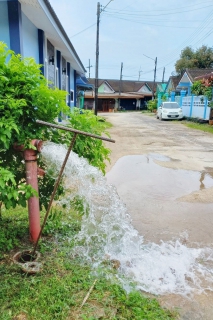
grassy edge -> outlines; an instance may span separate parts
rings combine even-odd
[[[157,300],[148,298],[135,291],[127,295],[125,291],[117,283],[113,283],[104,277],[95,275],[89,265],[82,264],[78,257],[73,258],[70,254],[70,247],[73,245],[70,242],[70,237],[75,235],[79,231],[81,217],[75,212],[63,216],[59,215],[60,221],[53,215],[54,219],[50,219],[46,231],[46,235],[40,244],[39,250],[42,254],[43,271],[35,276],[29,276],[22,272],[20,268],[12,263],[12,257],[15,252],[31,247],[26,234],[28,226],[27,215],[27,211],[19,208],[16,210],[4,210],[2,215],[1,226],[0,245],[1,250],[0,271],[1,282],[0,299],[0,319],[5,320],[26,320],[30,319],[37,320],[68,319],[72,320],[83,319],[131,319],[176,319],[176,312],[171,311],[161,308]],[[84,306],[81,308],[82,302],[95,279],[97,277],[97,281],[94,288]],[[9,243],[11,251],[4,248],[3,240],[5,244]],[[50,233],[58,233],[57,237],[53,238]],[[5,236],[3,239],[4,230],[9,230],[9,233],[5,231]],[[67,231],[69,234],[69,239],[67,236]],[[116,269],[112,272],[116,273]]]
[[[207,132],[213,134],[213,126],[212,126],[208,124],[203,124],[191,122],[183,120],[181,123],[186,126],[192,129],[200,130],[204,132]]]

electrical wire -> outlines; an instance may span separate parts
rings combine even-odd
[[[137,13],[126,13],[112,12],[108,10],[105,11],[105,13],[109,13],[107,14],[111,16],[122,15],[136,17],[144,17],[142,16],[151,17],[162,16],[173,15],[182,13],[187,12],[187,13],[189,12],[196,11],[208,8],[213,6],[213,4],[211,5],[199,8],[196,8],[189,11],[190,10],[176,11],[172,11],[167,13],[153,14],[146,14],[145,15],[144,10],[142,14],[139,14],[137,10]]]
[[[74,35],[69,38],[72,38],[80,34],[89,29],[95,25],[97,24],[95,23],[86,28]]]

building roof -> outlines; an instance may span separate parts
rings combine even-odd
[[[78,76],[76,80],[76,84],[78,89],[81,90],[85,91],[89,90],[90,91],[94,90],[94,86],[93,85],[88,83],[87,79],[84,77],[82,77]]]
[[[176,91],[176,88],[179,82],[180,82],[181,76],[182,75],[179,75],[175,76],[170,76],[170,77],[166,85],[164,93],[165,92],[166,92],[169,86],[170,83],[171,85],[171,89],[174,91]]]
[[[196,77],[195,76],[195,80],[198,80],[207,79],[211,77],[213,77],[213,71],[210,73],[206,73],[200,76]]]
[[[108,83],[111,88],[116,92],[118,92],[120,91],[124,93],[135,93],[139,91],[144,85],[148,86],[149,89],[152,90],[153,82],[149,81],[143,82],[145,81],[138,81],[126,80],[122,80],[120,83],[120,80],[112,79],[98,79],[98,87],[100,87],[104,82]],[[89,83],[95,85],[95,80],[94,78],[90,78],[89,80],[88,78]],[[155,83],[155,89],[156,91],[157,84],[159,83]]]
[[[157,92],[163,93],[165,91],[167,84],[165,83],[158,83],[157,86]]]
[[[51,5],[48,0],[19,0],[23,12],[32,22],[38,29],[42,29],[45,33],[47,37],[54,46],[60,50],[62,54],[71,64],[74,69],[78,72],[84,74],[86,71],[75,49],[72,44],[61,23]]]
[[[144,98],[144,94],[130,93],[123,93],[119,94],[118,92],[116,93],[98,93],[98,98],[101,99],[133,99],[137,99]],[[85,98],[94,98],[94,96],[93,92],[89,91],[91,92],[85,92]]]
[[[213,72],[213,69],[212,68],[204,69],[197,69],[199,68],[189,69],[187,68],[185,71],[188,75],[191,81],[194,82],[195,80],[195,78],[202,76],[203,78],[203,75],[208,74],[212,72]]]

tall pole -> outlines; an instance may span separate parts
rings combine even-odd
[[[123,61],[121,64],[120,76],[119,89],[119,96],[121,94],[121,90],[122,80],[122,75],[123,65]]]
[[[164,66],[163,72],[162,83],[164,83],[165,70],[165,68]]]
[[[119,108],[120,106],[120,98],[122,86],[122,80],[123,74],[122,76],[123,65],[123,61],[121,64],[120,76],[119,89]]]
[[[91,67],[92,67],[94,66],[90,65],[90,58],[89,60],[89,66],[87,67],[89,70],[89,79],[90,77],[90,71]]]
[[[97,26],[96,43],[96,62],[95,79],[95,107],[94,114],[97,115],[98,109],[98,77],[99,59],[99,33],[100,15],[100,2],[98,2],[97,7]]]
[[[140,81],[140,76],[142,72],[142,70],[139,70],[139,74],[138,81]]]
[[[155,62],[154,77],[153,85],[152,96],[152,100],[154,100],[154,92],[155,86],[156,76],[157,62],[157,58],[156,56]]]

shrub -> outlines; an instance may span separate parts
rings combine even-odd
[[[152,112],[157,109],[157,99],[153,99],[155,100],[149,100],[148,103],[147,107],[149,111],[150,110]]]
[[[31,139],[51,140],[54,142],[60,141],[60,143],[70,143],[71,135],[60,130],[52,130],[48,127],[43,126],[36,123],[36,119],[54,123],[60,113],[70,116],[69,122],[72,127],[100,135],[105,129],[105,125],[99,121],[100,118],[87,111],[82,114],[75,110],[74,114],[70,114],[70,108],[65,104],[67,92],[58,89],[52,86],[48,87],[46,78],[41,74],[40,65],[36,64],[33,58],[23,58],[7,48],[5,44],[0,41],[0,160],[0,210],[2,202],[8,208],[18,205],[25,206],[28,198],[36,193],[31,187],[26,185],[24,164],[22,154],[14,151],[14,144],[22,145],[26,148],[31,147],[30,143]],[[79,136],[76,142],[74,149],[79,155],[87,158],[91,164],[97,166],[104,172],[105,167],[104,160],[109,158],[109,149],[105,148],[101,140],[97,140],[86,137]],[[47,207],[50,194],[52,193],[54,183],[54,179],[47,177],[39,179],[40,205]],[[59,187],[58,192],[58,196],[63,193],[63,188]],[[39,163],[43,167],[41,160],[39,158]]]

